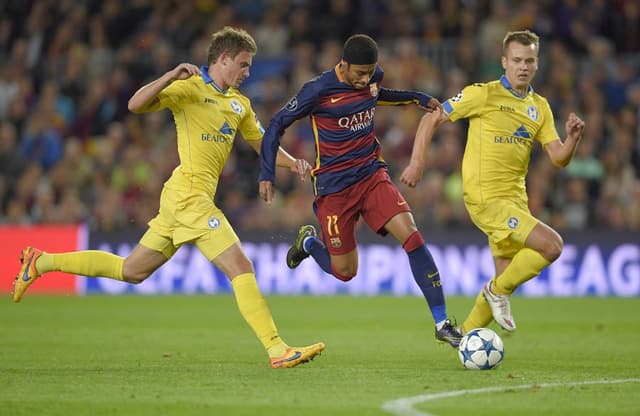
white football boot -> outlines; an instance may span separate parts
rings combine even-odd
[[[509,295],[498,295],[492,292],[491,288],[492,286],[492,281],[490,281],[483,287],[482,292],[484,297],[491,309],[495,322],[505,330],[511,332],[516,331],[516,324],[513,316],[511,310],[509,298]]]

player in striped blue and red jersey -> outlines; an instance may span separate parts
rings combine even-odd
[[[415,104],[430,112],[440,106],[438,100],[422,92],[393,90],[381,87],[384,72],[378,64],[378,50],[376,42],[367,35],[352,35],[345,43],[342,59],[334,68],[307,82],[295,96],[272,119],[263,139],[260,156],[260,196],[268,203],[272,201],[276,154],[283,132],[296,120],[310,116],[316,143],[316,160],[312,175],[315,198],[314,207],[322,232],[319,239],[312,224],[300,227],[297,239],[287,253],[287,266],[295,268],[307,257],[312,256],[324,271],[343,281],[349,281],[357,273],[358,261],[355,227],[360,216],[376,232],[382,235],[391,234],[400,242],[407,253],[414,278],[425,296],[436,325],[436,339],[456,347],[462,337],[448,319],[443,291],[438,270],[421,234],[417,229],[410,207],[390,179],[374,129],[375,110],[377,105],[402,105]]]

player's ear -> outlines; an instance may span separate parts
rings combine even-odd
[[[501,63],[504,70],[506,70],[507,66],[507,58],[503,55],[501,58]]]
[[[216,61],[216,63],[218,63],[226,67],[229,56],[227,53],[228,52],[222,52],[218,57]]]

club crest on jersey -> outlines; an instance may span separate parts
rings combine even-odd
[[[243,110],[243,108],[241,104],[237,101],[235,100],[231,100],[230,103],[231,108],[234,112],[238,114],[242,114]]]
[[[330,243],[331,247],[336,249],[341,247],[342,246],[342,242],[340,238],[338,237],[334,237],[330,238]]]
[[[209,218],[208,223],[209,228],[213,229],[214,230],[220,227],[221,222],[218,218],[214,217],[210,217],[212,218]]]
[[[532,105],[527,108],[527,112],[528,116],[531,120],[536,121],[538,120],[538,111],[536,107]]]
[[[508,227],[513,230],[517,228],[519,224],[519,222],[518,218],[514,217],[510,217],[507,222]]]
[[[285,109],[288,111],[294,111],[296,110],[298,106],[297,97],[295,96],[289,100],[285,106]]]
[[[377,97],[378,95],[378,88],[377,83],[374,83],[369,85],[370,93],[372,97]]]

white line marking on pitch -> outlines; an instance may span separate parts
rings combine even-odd
[[[533,388],[542,388],[586,385],[609,384],[636,383],[640,382],[640,378],[633,378],[629,379],[607,380],[599,380],[578,382],[558,383],[542,383],[514,386],[499,386],[474,389],[452,391],[437,393],[427,394],[397,399],[383,403],[382,409],[392,414],[399,416],[437,416],[433,414],[419,411],[412,407],[417,404],[428,401],[465,395],[478,394],[511,390],[521,390]]]

